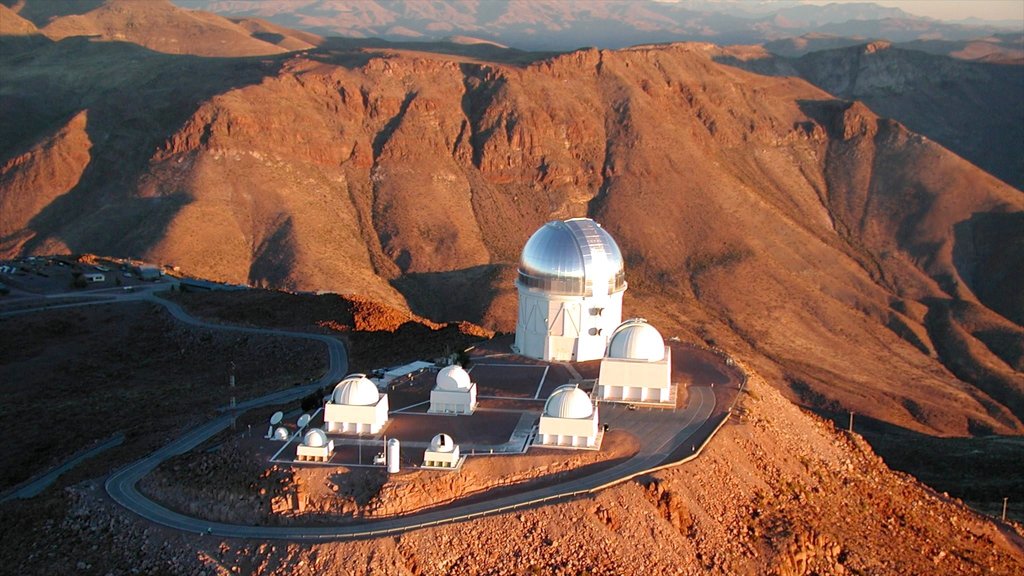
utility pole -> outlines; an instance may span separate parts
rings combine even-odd
[[[235,365],[234,360],[230,361],[229,384],[229,388],[231,392],[230,401],[230,406],[233,410],[236,406],[236,398],[234,394],[235,382]],[[236,419],[233,413],[231,427],[234,432],[236,429]]]
[[[1001,516],[1002,520],[1004,523],[1006,522],[1008,497],[1004,497],[1003,500],[1002,514]]]
[[[854,412],[850,410],[849,415],[849,423],[848,432],[852,434],[854,430]]]

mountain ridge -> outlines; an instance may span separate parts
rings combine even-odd
[[[330,49],[244,65],[196,59],[194,66],[227,66],[237,78],[203,96],[168,102],[167,138],[142,130],[138,139],[113,141],[92,129],[85,131],[95,144],[75,188],[38,211],[5,216],[4,254],[72,251],[123,254],[179,265],[189,273],[224,281],[290,289],[359,293],[444,320],[470,320],[500,331],[514,328],[512,270],[528,234],[547,219],[589,215],[602,222],[625,250],[631,285],[626,310],[639,309],[666,327],[742,348],[762,358],[761,370],[788,383],[795,398],[823,410],[844,406],[915,429],[948,434],[1020,430],[1024,389],[1011,348],[989,348],[985,329],[961,330],[957,314],[940,321],[950,304],[969,303],[1005,340],[1021,330],[996,318],[1018,318],[1020,302],[978,262],[994,262],[990,238],[1012,233],[1022,195],[942,148],[859,104],[838,100],[801,80],[757,75],[715,61],[724,51],[710,44],[680,44],[613,51],[585,50],[516,66],[451,55],[367,49]],[[0,176],[4,198],[28,195],[41,163],[10,165]],[[947,413],[932,386],[945,390],[964,409]],[[886,400],[865,397],[858,389],[875,379]],[[920,383],[907,387],[886,367],[896,365]],[[1014,256],[1002,255],[1000,271],[1020,269]],[[54,146],[43,144],[22,153],[41,158]],[[851,335],[870,344],[860,351],[848,347]],[[125,155],[137,157],[134,172],[122,170]],[[176,56],[148,56],[173,67]],[[834,358],[827,347],[848,351],[848,357]],[[774,310],[775,328],[759,310]],[[149,98],[145,90],[122,105]],[[101,208],[82,211],[82,201]]]

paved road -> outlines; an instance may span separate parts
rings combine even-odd
[[[376,536],[444,523],[465,520],[590,492],[630,478],[663,464],[676,447],[688,443],[699,446],[711,432],[703,425],[712,417],[716,407],[715,395],[711,388],[698,387],[690,389],[690,402],[686,409],[674,413],[669,411],[631,411],[620,405],[602,405],[605,422],[615,427],[628,428],[642,440],[642,449],[633,457],[612,467],[581,478],[466,505],[454,506],[404,517],[343,526],[247,526],[207,521],[183,515],[168,509],[140,494],[136,488],[138,481],[165,459],[188,450],[228,424],[230,419],[223,417],[159,450],[145,459],[111,476],[106,483],[106,490],[117,502],[150,521],[172,528],[197,533],[207,533],[222,537],[303,541],[334,540]],[[703,436],[696,435],[703,428],[707,431]]]
[[[630,409],[618,404],[602,404],[601,409],[603,422],[614,428],[627,429],[640,440],[640,449],[634,456],[618,464],[583,477],[478,502],[453,506],[397,518],[340,526],[248,526],[208,521],[174,512],[151,500],[137,490],[138,482],[165,460],[190,450],[227,427],[237,414],[258,406],[283,403],[301,398],[311,390],[337,382],[347,371],[347,356],[341,342],[329,336],[276,330],[233,326],[205,322],[188,315],[178,304],[157,298],[148,292],[117,295],[116,302],[147,300],[160,304],[181,321],[201,327],[311,339],[323,342],[329,347],[330,367],[321,379],[311,384],[281,391],[241,403],[235,407],[233,414],[225,414],[191,431],[147,456],[113,473],[105,484],[106,491],[118,503],[142,517],[160,525],[188,532],[211,534],[220,537],[314,541],[370,537],[444,523],[460,521],[592,492],[629,479],[687,454],[708,441],[716,428],[707,425],[712,418],[726,418],[726,409],[718,405],[715,389],[701,386],[690,387],[687,407],[679,411]],[[65,305],[70,306],[111,303],[107,300]],[[21,310],[9,314],[24,313],[32,310]]]
[[[91,449],[78,455],[13,491],[0,500],[2,502],[15,498],[23,499],[35,497],[55,481],[59,476],[73,468],[83,461],[121,444],[124,440],[124,435],[119,433]]]

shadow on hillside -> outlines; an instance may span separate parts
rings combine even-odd
[[[477,61],[498,63],[506,65],[524,67],[536,62],[556,56],[565,52],[530,52],[483,43],[477,44],[464,44],[440,41],[428,42],[392,42],[377,38],[358,39],[333,36],[325,38],[318,48],[309,54],[310,58],[323,62],[352,68],[364,65],[367,61],[389,51],[402,51],[421,52]]]
[[[1024,262],[1024,212],[988,212],[972,214],[971,218],[954,225],[953,263],[962,279],[983,304],[1019,325],[1024,326]]]
[[[204,102],[219,94],[259,82],[265,77],[276,74],[290,55],[231,58],[213,58],[159,53],[130,43],[93,41],[80,36],[50,43],[0,62],[0,69],[8,68],[19,80],[11,83],[0,114],[0,136],[7,147],[0,150],[0,159],[8,159],[28,150],[63,127],[71,117],[84,110],[89,114],[86,130],[91,146],[89,162],[75,186],[39,212],[27,225],[36,236],[21,249],[24,253],[43,246],[48,239],[63,242],[72,252],[94,252],[140,257],[162,237],[167,225],[188,201],[187,189],[164,187],[143,198],[136,195],[142,177],[150,172],[152,158]]]
[[[1018,520],[1024,519],[1024,476],[1020,475],[1019,464],[1024,461],[1024,437],[991,435],[962,438],[944,438],[927,435],[861,415],[855,415],[854,430],[865,439],[890,468],[910,474],[937,491],[944,492],[968,502],[974,508],[990,514],[995,513],[1005,496],[1016,503],[1015,512]],[[837,429],[848,429],[849,413],[817,412],[822,416],[833,421]]]
[[[503,266],[499,264],[486,264],[458,270],[444,272],[410,273],[391,281],[392,286],[406,298],[412,311],[416,314],[438,322],[457,321],[467,321],[479,324],[484,318],[493,300],[493,284],[500,276]]]

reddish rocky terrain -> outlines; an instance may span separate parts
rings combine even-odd
[[[1024,110],[1020,105],[1024,92],[1024,57],[1019,35],[1002,40],[998,37],[964,46],[957,52],[958,43],[926,42],[895,44],[886,41],[860,42],[833,49],[818,49],[798,57],[778,57],[768,52],[775,48],[734,48],[739,59],[721,58],[753,71],[782,76],[800,76],[837,97],[862,101],[878,114],[898,120],[910,129],[936,141],[976,165],[1018,188],[1024,185],[1024,165],[1019,146],[1024,139]],[[984,49],[991,45],[991,58],[968,56]]]
[[[738,413],[697,461],[608,489],[592,497],[384,538],[310,545],[284,542],[244,542],[164,530],[144,523],[102,497],[102,486],[89,482],[69,488],[60,499],[45,499],[46,509],[62,520],[45,525],[45,533],[26,530],[25,512],[41,502],[5,504],[4,566],[15,572],[129,574],[132,570],[181,574],[321,574],[327,572],[409,574],[622,574],[936,574],[1018,574],[1024,567],[1024,543],[1021,526],[999,524],[968,509],[958,501],[924,487],[908,475],[890,471],[861,438],[835,430],[831,424],[796,408],[772,387],[754,377]],[[206,475],[219,483],[220,473]]]
[[[889,116],[871,92],[844,92],[844,85],[754,73],[735,66],[746,55],[707,44],[679,44],[541,55],[484,46],[437,46],[425,52],[293,35],[256,21],[234,22],[180,10],[167,3],[80,3],[68,14],[46,14],[47,3],[26,1],[0,10],[0,255],[92,252],[178,265],[185,273],[234,283],[359,295],[359,299],[303,296],[301,307],[274,303],[279,296],[211,295],[184,303],[233,321],[346,330],[365,318],[377,333],[354,367],[380,366],[432,333],[464,342],[482,331],[434,323],[469,320],[493,331],[511,331],[515,321],[514,268],[528,234],[548,219],[588,215],[602,223],[621,245],[627,265],[626,313],[648,317],[666,335],[715,343],[749,364],[768,384],[754,387],[748,422],[728,425],[708,456],[688,467],[620,487],[588,500],[370,542],[307,547],[227,542],[202,543],[150,528],[97,497],[96,485],[78,485],[65,502],[52,493],[40,502],[4,505],[6,565],[32,573],[84,562],[102,573],[130,559],[104,555],[130,541],[141,570],[185,572],[236,565],[259,573],[316,572],[355,557],[360,570],[435,573],[526,571],[665,571],[734,573],[748,571],[893,573],[1019,571],[1019,539],[880,463],[863,441],[846,437],[787,403],[783,397],[842,422],[853,410],[879,452],[894,462],[918,457],[892,445],[902,438],[977,441],[964,455],[1024,432],[1024,195],[1013,187]],[[940,128],[955,124],[960,104],[908,81],[917,117]],[[870,88],[892,61],[854,50],[834,57],[849,71],[867,63],[857,86]],[[437,565],[431,552],[438,541],[473,542],[460,561]],[[971,95],[1017,77],[974,75],[949,79]],[[621,555],[604,542],[671,542]],[[154,13],[173,21],[134,39],[126,23],[149,26]],[[1019,132],[1019,119],[982,104],[979,109]],[[36,553],[26,543],[44,535],[66,544]],[[805,60],[825,70],[832,60],[816,55]],[[207,43],[186,41],[200,24]],[[510,522],[521,538],[501,537]],[[990,505],[1000,494],[975,494]],[[967,456],[948,465],[970,469]]]
[[[1020,243],[1021,194],[928,140],[856,103],[842,102],[798,79],[760,76],[714,62],[723,52],[710,45],[679,45],[572,53],[529,64],[484,63],[463,56],[337,48],[265,60],[197,59],[136,52],[138,66],[120,75],[59,76],[54,71],[131,49],[130,45],[85,42],[69,51],[69,39],[21,56],[8,85],[13,143],[0,173],[4,253],[74,251],[136,255],[212,279],[288,288],[356,293],[441,320],[468,320],[502,332],[514,328],[512,268],[526,236],[545,220],[587,214],[603,222],[623,247],[630,275],[627,308],[655,319],[665,332],[709,338],[743,352],[806,403],[825,410],[851,409],[914,430],[946,434],[1020,431],[1024,385],[1019,369],[1022,305],[1017,285],[1023,251],[1002,249]],[[185,76],[165,94],[139,76],[180,66]],[[41,111],[18,93],[48,84],[58,106]]]
[[[407,470],[397,477],[389,477],[383,470],[340,466],[316,467],[268,465],[266,455],[249,441],[235,439],[211,453],[190,453],[165,463],[143,482],[143,489],[152,497],[165,505],[193,516],[229,523],[279,525],[341,524],[406,515],[456,502],[486,499],[514,491],[537,487],[539,482],[563,481],[575,474],[592,473],[594,468],[633,455],[637,448],[636,440],[625,431],[613,431],[605,438],[600,451],[577,451],[532,449],[525,455],[469,456],[458,472],[417,469]]]

